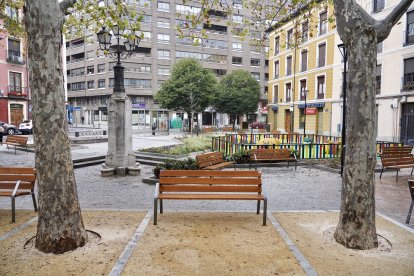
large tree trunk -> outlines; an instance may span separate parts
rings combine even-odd
[[[347,91],[346,146],[345,165],[342,183],[341,208],[340,217],[335,234],[335,240],[349,248],[362,249],[370,249],[378,246],[375,222],[375,207],[374,170],[376,162],[376,140],[377,130],[375,80],[375,73],[377,58],[376,45],[388,36],[392,27],[407,9],[413,0],[404,0],[384,19],[377,21],[370,16],[366,11],[353,0],[346,1],[334,0],[338,32],[348,51],[349,77]]]
[[[63,253],[84,245],[87,241],[87,235],[83,223],[76,188],[71,151],[68,135],[68,129],[65,108],[61,53],[62,41],[63,15],[56,0],[37,0],[35,1],[26,1],[25,24],[29,38],[30,86],[32,93],[34,131],[35,161],[39,184],[39,215],[36,239],[36,248],[47,253]]]

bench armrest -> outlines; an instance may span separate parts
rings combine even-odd
[[[154,195],[154,199],[157,199],[159,194],[159,186],[160,186],[159,182],[157,183],[156,184]]]
[[[12,194],[12,198],[14,198],[19,188],[20,182],[22,181],[18,180],[16,183],[15,187]]]

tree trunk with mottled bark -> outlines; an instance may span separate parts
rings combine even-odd
[[[377,21],[369,15],[353,0],[348,1],[334,0],[338,32],[348,51],[349,79],[347,88],[346,149],[344,172],[342,182],[341,209],[339,222],[336,229],[335,236],[336,241],[349,248],[360,249],[370,249],[378,246],[375,221],[375,205],[374,170],[376,162],[376,145],[377,127],[376,108],[375,73],[377,58],[377,44],[387,38],[392,27],[407,9],[413,0],[402,1],[384,20]]]
[[[30,70],[30,86],[32,94],[35,154],[35,164],[37,172],[39,198],[39,214],[35,247],[42,252],[59,254],[84,246],[87,241],[87,236],[82,219],[76,188],[70,144],[68,136],[68,127],[65,108],[62,63],[62,31],[64,20],[63,14],[56,0],[37,0],[35,1],[26,1],[25,14],[25,24],[28,35]]]

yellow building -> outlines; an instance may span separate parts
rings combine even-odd
[[[310,9],[305,8],[280,21],[269,30],[269,64],[268,121],[271,125],[271,130],[279,130],[283,132],[295,132],[304,133],[304,127],[307,134],[330,135],[332,115],[334,55],[337,50],[335,22],[329,22],[334,10],[332,5],[320,4]],[[306,101],[306,116],[305,113],[305,97]]]

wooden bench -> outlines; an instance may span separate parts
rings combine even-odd
[[[9,145],[15,147],[15,155],[16,153],[16,148],[19,147],[24,147],[26,148],[26,152],[28,152],[27,141],[28,141],[28,137],[22,136],[17,136],[13,135],[15,136],[6,136],[5,144],[7,145],[7,149],[9,149]]]
[[[223,132],[232,132],[233,131],[233,127],[231,126],[224,126],[222,129]]]
[[[34,190],[36,179],[36,172],[34,168],[26,167],[0,167],[0,197],[11,197],[12,211],[12,222],[15,222],[15,198],[20,196],[31,195],[33,200],[34,210],[37,211],[37,207],[35,195]]]
[[[214,127],[210,126],[205,126],[202,128],[202,132],[205,133],[213,133],[214,131]]]
[[[260,214],[260,201],[264,201],[263,210],[263,225],[266,225],[267,209],[267,199],[262,190],[262,185],[261,172],[257,171],[215,171],[193,170],[164,170],[160,172],[160,179],[156,186],[154,198],[154,225],[157,225],[158,202],[159,200],[160,213],[163,214],[163,200],[253,200],[257,201],[257,214]]]
[[[260,162],[273,162],[284,161],[288,162],[288,167],[289,167],[290,162],[295,162],[295,171],[297,168],[297,157],[295,153],[293,153],[293,157],[290,150],[286,148],[283,149],[279,149],[268,148],[264,149],[251,149],[249,152],[250,159],[250,163],[249,167],[251,168],[252,161],[256,162],[256,169],[257,167],[257,163]]]
[[[205,170],[220,170],[223,168],[230,166],[234,164],[234,162],[224,160],[224,154],[221,152],[209,152],[211,153],[200,154],[196,156],[196,159],[198,168]]]
[[[414,204],[414,179],[410,180],[408,180],[408,184],[411,197],[412,200],[411,203],[408,214],[406,221],[406,224],[410,224],[409,223],[411,216]]]
[[[382,152],[380,155],[382,164],[382,168],[380,176],[380,179],[385,168],[392,168],[397,170],[396,179],[398,181],[398,175],[399,169],[404,168],[412,168],[411,175],[413,174],[414,168],[414,157],[412,153],[413,146],[395,146],[391,147],[384,147]]]

